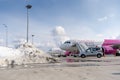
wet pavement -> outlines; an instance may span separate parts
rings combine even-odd
[[[16,65],[12,68],[16,69],[29,68],[37,68],[52,67],[78,67],[93,66],[105,66],[116,65],[120,65],[120,61],[119,63],[120,59],[120,57],[110,57],[112,58],[108,57],[108,58],[105,57],[101,58],[91,57],[89,58],[83,58],[85,59],[81,58],[60,58],[58,62],[59,63],[44,63],[46,64],[40,63],[36,63],[21,65]],[[5,68],[10,69],[11,69],[11,67],[1,67],[0,69],[7,69]]]
[[[114,75],[120,75],[120,73],[111,73]]]
[[[0,70],[0,79],[3,80],[36,80],[59,80],[63,79],[68,80],[114,80],[119,80],[120,78],[120,57],[108,57],[98,58],[92,57],[88,58],[88,57],[83,59],[81,58],[74,58],[68,57],[66,58],[60,58],[58,62],[59,63],[44,63],[46,64],[40,63],[35,63],[20,65],[14,65],[14,67],[1,67]],[[57,75],[59,76],[56,76]]]

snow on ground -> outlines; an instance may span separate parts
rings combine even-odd
[[[22,44],[16,49],[9,48],[0,46],[0,66],[8,66],[9,64],[13,64],[10,62],[14,61],[14,64],[21,65],[21,64],[36,63],[47,63],[56,61],[57,60],[53,58],[48,54],[47,54],[41,50],[36,48],[36,47],[29,43],[24,43],[26,44]]]
[[[15,60],[21,57],[22,56],[20,51],[16,49],[9,48],[1,46],[0,47],[0,66],[7,66],[8,65],[10,61]]]

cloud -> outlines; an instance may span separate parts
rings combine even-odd
[[[109,18],[106,16],[99,18],[98,21],[105,21]]]
[[[58,44],[58,46],[65,41],[70,39],[66,34],[66,33],[63,27],[62,26],[59,26],[55,27],[52,31],[52,35],[54,40],[57,46]]]
[[[116,39],[120,39],[120,35],[119,34],[116,38]]]
[[[103,31],[102,29],[102,34],[104,34],[104,38],[112,39],[116,39],[119,35],[120,34],[119,31],[119,26],[111,26],[107,28],[106,27]]]
[[[17,39],[12,42],[17,43],[21,44],[26,42],[26,40],[24,39]]]
[[[0,45],[3,45],[4,44],[4,40],[2,39],[0,39]]]
[[[16,48],[22,44],[24,44],[26,41],[26,39],[22,38],[17,38],[19,39],[15,39],[11,42],[13,43],[8,46],[15,47]]]
[[[105,39],[120,39],[120,35],[118,35],[119,33],[119,29],[116,27],[115,26],[107,29],[102,30],[102,32],[98,33],[99,32],[95,32],[97,31],[88,26],[83,26],[85,27],[81,27],[78,32],[77,30],[74,36],[74,39],[85,40],[92,40],[103,41]],[[71,38],[73,38],[72,36]]]
[[[94,30],[90,27],[86,26],[82,26],[79,28],[74,30],[74,34],[75,34],[74,37],[72,33],[71,37],[72,35],[72,38],[75,37],[75,40],[77,38],[78,39],[83,40],[87,39],[85,40],[94,39],[95,39],[95,35],[96,35]]]
[[[97,19],[99,20],[97,21],[107,21],[107,20],[112,18],[115,17],[115,14],[112,13],[108,15]]]
[[[110,18],[115,17],[115,14],[110,14],[109,16]]]
[[[52,33],[53,31],[53,36],[62,36],[66,35],[64,28],[62,26],[58,26],[54,29],[53,29]]]
[[[102,34],[97,34],[96,36],[101,37],[105,36]]]
[[[47,51],[52,48],[57,47],[54,42],[50,41],[41,41],[43,42],[35,43],[34,42],[35,46],[36,46],[41,49],[45,51]]]
[[[71,38],[72,39],[85,40],[99,40],[97,41],[101,40],[100,41],[104,39],[105,37],[105,36],[103,32],[96,32],[99,30],[94,29],[89,26],[79,26],[78,28],[74,28],[74,30],[72,30],[69,34]]]

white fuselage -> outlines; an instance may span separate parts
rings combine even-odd
[[[72,52],[76,50],[78,49],[76,48],[78,47],[74,46],[75,41],[68,41],[70,40],[66,41],[59,47],[63,50]]]
[[[77,43],[83,46],[85,46],[83,47],[87,49],[89,47],[96,46],[95,42],[91,41],[90,43],[90,41],[86,41],[85,43],[85,41],[73,40],[70,40],[66,41],[59,47],[63,50],[73,52],[78,50],[78,47],[74,45]]]

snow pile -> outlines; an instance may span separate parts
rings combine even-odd
[[[57,60],[53,58],[48,54],[44,53],[43,51],[38,49],[34,46],[32,44],[26,43],[21,45],[17,48],[19,49],[15,49],[4,47],[0,47],[0,66],[7,66],[11,64],[14,64],[11,62],[15,62],[13,63],[19,65],[23,64],[36,63],[45,63],[54,62]]]
[[[24,54],[22,58],[23,62],[22,60],[23,64],[32,63],[47,63],[51,61],[52,60],[56,60],[50,56],[50,55],[45,53],[41,50],[37,49],[36,47],[29,43],[26,43],[22,45],[18,48],[20,50],[22,54]]]
[[[0,46],[0,66],[6,66],[11,63],[10,62],[10,61],[15,60],[16,60],[22,56],[21,52],[19,50],[5,47]]]
[[[0,46],[0,58],[17,58],[15,57],[20,55],[20,51],[16,49],[9,48]]]

